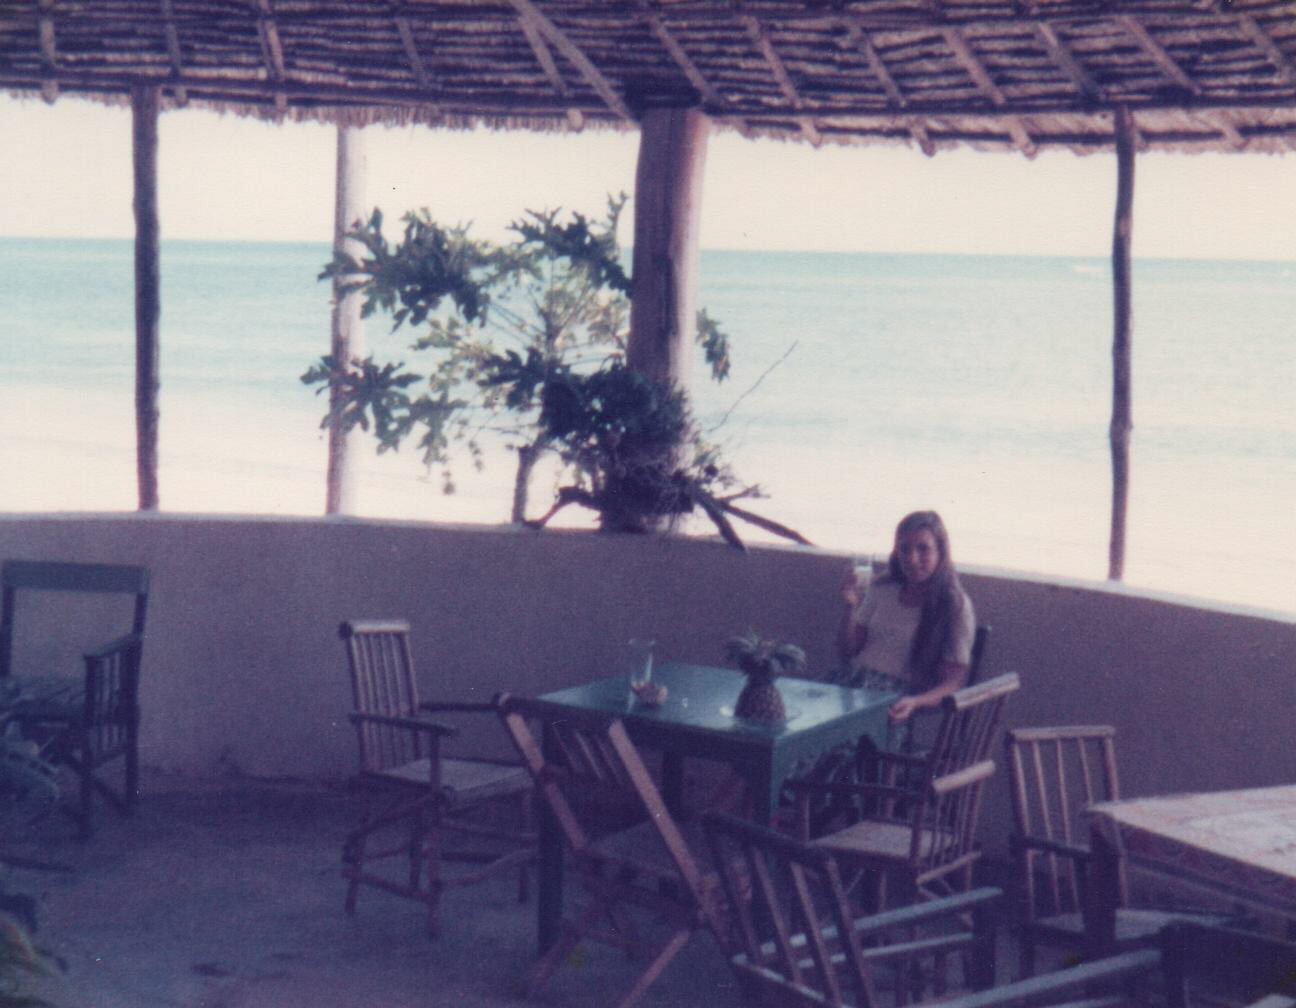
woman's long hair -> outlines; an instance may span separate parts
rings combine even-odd
[[[940,516],[935,511],[916,511],[905,516],[897,525],[895,539],[897,545],[901,537],[926,529],[931,532],[938,548],[939,560],[936,568],[925,586],[919,620],[909,656],[909,669],[915,685],[922,689],[929,688],[938,682],[950,639],[955,630],[963,603],[964,594],[952,558],[947,531]],[[905,583],[897,550],[893,547],[888,566],[890,578],[900,585]]]

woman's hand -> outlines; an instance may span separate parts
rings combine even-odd
[[[908,719],[922,704],[919,696],[905,696],[896,701],[889,709],[889,716],[892,721],[900,722]]]
[[[853,566],[848,572],[841,585],[841,593],[844,601],[849,608],[853,610],[861,603],[864,593],[864,586],[860,583]]]

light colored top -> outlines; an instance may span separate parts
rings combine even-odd
[[[912,687],[909,665],[909,657],[921,614],[921,605],[907,606],[900,599],[900,583],[889,580],[874,580],[852,616],[853,626],[867,626],[867,638],[864,646],[852,661],[852,669],[861,676],[877,673]],[[969,666],[975,631],[975,613],[970,599],[964,592],[960,614],[945,648],[944,662]]]

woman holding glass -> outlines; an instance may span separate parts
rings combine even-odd
[[[843,667],[839,679],[843,684],[899,691],[903,695],[889,708],[892,722],[906,722],[915,711],[938,706],[943,698],[964,686],[967,678],[976,623],[973,605],[961,585],[951,557],[948,534],[939,515],[933,511],[916,511],[904,517],[898,525],[886,572],[864,586],[854,570],[841,588],[845,604],[837,640]]]

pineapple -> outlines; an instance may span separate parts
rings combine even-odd
[[[725,644],[725,654],[747,675],[747,682],[737,698],[734,714],[739,717],[766,723],[778,723],[785,720],[786,714],[782,698],[774,681],[777,676],[798,673],[804,670],[806,661],[804,651],[797,646],[762,638],[752,630],[743,635],[730,638]]]

